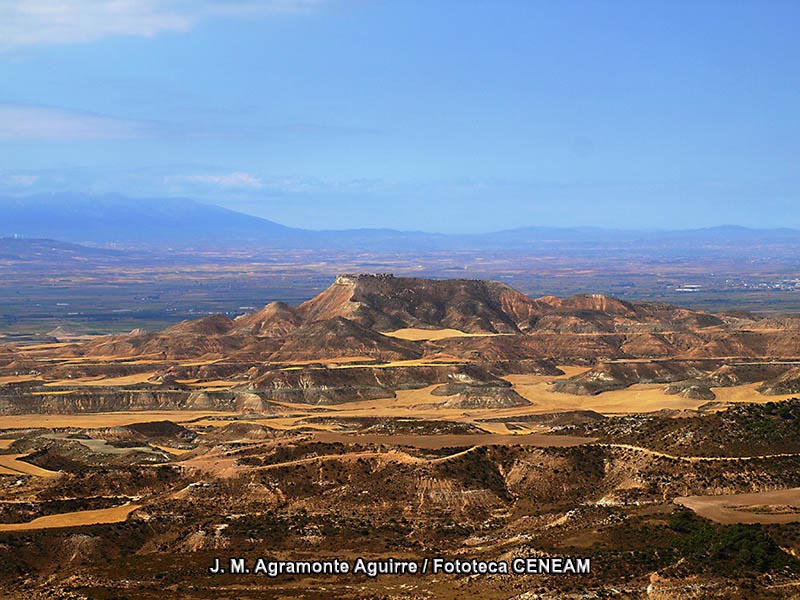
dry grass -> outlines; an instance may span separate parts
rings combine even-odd
[[[19,460],[28,456],[27,454],[11,454],[9,455],[0,455],[0,473],[9,475],[27,475],[48,478],[58,476],[57,472],[47,470],[32,464]]]
[[[797,394],[792,394],[769,396],[763,395],[757,392],[756,388],[760,386],[760,382],[738,386],[721,388],[712,388],[717,397],[717,401],[723,402],[738,403],[746,402],[755,403],[777,402],[797,397]]]
[[[208,365],[215,364],[223,360],[224,359],[218,358],[214,358],[216,359],[200,360],[202,361],[184,362],[180,363],[180,365],[185,367],[204,366]]]
[[[45,387],[109,387],[133,385],[144,383],[156,375],[156,372],[144,372],[125,376],[108,378],[98,377],[93,377],[70,379],[57,380],[46,383]]]
[[[419,366],[442,366],[460,364],[468,362],[466,359],[459,359],[448,357],[435,358],[437,359],[426,358],[403,360],[384,363],[361,365],[341,365],[334,367],[339,369],[354,368],[362,368],[366,367],[373,368],[414,367]]]
[[[39,376],[29,375],[18,375],[13,376],[0,376],[0,385],[33,381],[39,381],[41,380]]]
[[[151,444],[152,446],[170,454],[177,455],[182,455],[192,451],[191,449],[175,448],[163,445]]]
[[[637,384],[625,389],[606,392],[595,396],[586,396],[553,392],[549,390],[548,382],[556,378],[527,375],[509,375],[504,378],[513,384],[516,391],[535,405],[530,408],[522,407],[521,413],[539,413],[575,410],[591,410],[604,414],[628,414],[658,411],[664,409],[687,410],[695,410],[709,402],[706,400],[690,399],[675,395],[667,395],[663,391],[667,384]],[[759,384],[746,385],[714,389],[718,401],[736,403],[744,402],[763,403],[791,398],[794,395],[776,396],[765,396],[755,391]],[[521,409],[507,409],[519,413]],[[497,416],[508,414],[505,410]]]
[[[0,429],[51,428],[66,428],[71,427],[88,429],[121,426],[145,422],[168,420],[178,423],[184,423],[210,416],[233,416],[239,413],[232,412],[190,411],[174,410],[176,411],[148,411],[55,415],[38,414],[34,415],[0,415]]]
[[[346,356],[344,357],[328,358],[297,361],[283,361],[278,364],[288,365],[289,368],[296,367],[300,367],[315,364],[329,364],[334,365],[338,364],[359,363],[374,363],[376,359],[368,356]]]
[[[129,514],[141,506],[130,503],[117,507],[102,509],[81,511],[44,516],[27,523],[0,524],[0,531],[21,531],[82,526],[109,523],[118,523],[126,520]]]
[[[52,343],[48,343],[19,346],[19,349],[25,351],[48,350],[67,347],[68,346],[74,345],[74,342],[56,342]]]
[[[793,488],[784,490],[776,490],[767,492],[712,496],[693,496],[676,498],[674,502],[692,510],[701,516],[725,524],[750,524],[759,523],[764,524],[800,522],[800,488]]]
[[[511,335],[485,332],[475,333],[469,333],[449,328],[437,329],[403,328],[390,332],[381,332],[383,335],[400,339],[412,341],[433,340],[438,340],[457,337],[484,337],[502,335]]]

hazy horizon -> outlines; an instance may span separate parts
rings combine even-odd
[[[800,51],[795,28],[800,12],[798,3],[604,3],[442,2],[372,3],[355,0],[184,1],[143,2],[79,1],[49,11],[50,0],[29,0],[0,7],[0,149],[0,196],[56,192],[191,197],[295,227],[318,229],[393,228],[452,232],[501,230],[526,225],[683,229],[733,223],[755,227],[800,226],[797,97],[800,75],[789,58]]]
[[[233,211],[237,214],[264,220],[277,225],[310,232],[354,231],[363,230],[386,230],[404,233],[456,236],[476,236],[530,229],[597,232],[626,234],[630,233],[663,234],[720,230],[779,231],[795,231],[800,233],[800,228],[786,227],[755,227],[740,223],[721,222],[711,225],[681,228],[657,227],[611,227],[584,225],[561,226],[544,223],[531,224],[519,223],[514,227],[452,231],[446,231],[446,228],[436,229],[436,225],[431,225],[426,229],[402,229],[395,227],[363,227],[355,226],[345,229],[302,227],[295,227],[263,215],[258,215],[207,200],[200,200],[179,196],[162,198],[126,196],[119,194],[84,194],[74,193],[66,194],[52,193],[44,194],[0,197],[0,210],[8,200],[34,204],[38,201],[49,200],[70,205],[77,199],[89,202],[91,207],[102,201],[108,202],[107,206],[121,208],[120,214],[132,204],[143,203],[145,213],[147,208],[163,209],[164,201],[175,201],[175,206],[170,208],[189,207],[196,204]],[[35,239],[35,236],[11,233],[0,228],[0,238]],[[82,204],[81,208],[86,208],[86,204]],[[171,217],[178,216],[170,213]]]

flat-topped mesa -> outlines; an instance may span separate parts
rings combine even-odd
[[[359,281],[373,279],[381,281],[389,280],[394,278],[393,273],[376,273],[372,274],[368,273],[346,273],[346,274],[338,274],[333,284],[348,285],[354,285]]]
[[[58,349],[63,356],[157,356],[169,361],[201,357],[205,360],[232,359],[244,362],[319,360],[353,357],[398,360],[440,355],[478,361],[521,361],[551,358],[569,362],[593,362],[600,358],[633,358],[800,357],[800,338],[795,320],[759,320],[748,315],[715,315],[661,303],[626,301],[599,294],[581,294],[567,298],[548,296],[534,299],[500,282],[471,279],[428,279],[388,274],[344,273],[322,293],[294,308],[278,301],[233,320],[220,314],[178,324],[160,332],[105,337]],[[418,330],[410,332],[415,338],[406,343],[386,339],[382,334],[404,329],[445,331],[456,330],[457,336],[442,336],[434,340]],[[19,356],[12,354],[0,363],[5,370],[30,370]]]
[[[437,280],[408,277],[396,277],[391,274],[344,274],[337,277],[334,284],[314,298],[300,305],[296,312],[307,322],[343,317],[353,320],[364,326],[381,331],[390,331],[402,328],[451,328],[468,332],[517,333],[530,327],[532,321],[538,314],[538,309],[530,298],[500,282],[462,279]]]

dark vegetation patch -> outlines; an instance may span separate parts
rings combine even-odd
[[[636,445],[681,456],[756,456],[768,454],[800,453],[800,399],[795,398],[780,402],[735,405],[721,412],[676,419],[666,415],[633,415],[616,417],[566,428],[563,431],[573,434],[597,437],[604,441]]]

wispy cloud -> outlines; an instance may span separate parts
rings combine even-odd
[[[168,32],[185,32],[204,20],[215,18],[262,17],[278,14],[301,14],[314,11],[324,0],[69,0],[5,0],[0,3],[0,49],[45,44],[87,43],[114,36],[128,36],[149,37]]]
[[[0,172],[0,191],[4,188],[9,188],[15,190],[27,190],[37,183],[39,176],[34,174],[26,173]]]
[[[142,123],[93,114],[54,108],[11,104],[0,104],[0,140],[22,139],[29,140],[79,140],[130,139],[139,137],[145,133],[147,126]]]
[[[251,189],[261,189],[263,185],[262,181],[258,178],[245,172],[234,172],[227,174],[205,174],[170,176],[167,181],[180,183],[183,182],[193,184],[211,185],[223,188]]]

